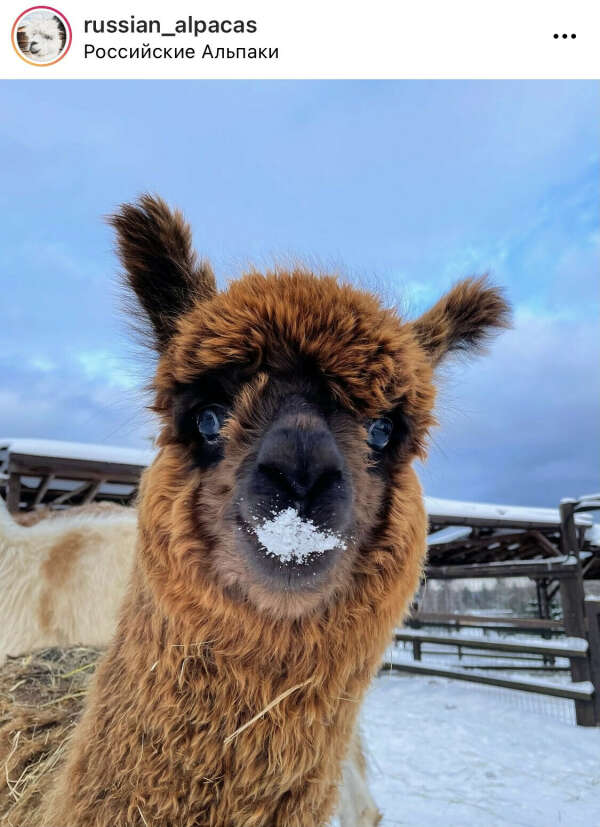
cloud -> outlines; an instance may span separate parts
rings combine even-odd
[[[490,355],[471,365],[456,365],[444,378],[438,408],[441,427],[435,437],[428,464],[421,471],[427,493],[453,498],[537,505],[556,505],[563,496],[576,496],[599,488],[598,446],[600,442],[600,375],[590,356],[597,352],[597,326],[595,322],[536,315],[517,307],[515,329],[504,334],[495,342]]]
[[[270,82],[94,83],[49,82],[42,84],[2,83],[5,103],[0,131],[5,196],[0,225],[0,433],[142,445],[154,426],[142,413],[146,401],[138,389],[151,373],[131,353],[117,296],[112,238],[101,217],[142,190],[157,191],[186,210],[200,252],[214,260],[220,285],[249,261],[294,258],[340,263],[361,283],[375,288],[412,315],[420,313],[459,277],[489,271],[516,304],[516,329],[497,339],[488,358],[447,371],[439,406],[442,424],[423,475],[428,492],[442,496],[554,505],[560,496],[597,488],[598,402],[598,127],[594,82]],[[44,131],[22,129],[31,110],[45,122]],[[36,184],[36,198],[23,183],[23,170]],[[149,129],[149,112],[162,112]]]
[[[139,384],[134,373],[127,365],[124,359],[106,350],[100,349],[80,351],[75,357],[82,370],[85,377],[90,380],[103,380],[109,388],[131,390],[137,388]]]
[[[136,447],[147,447],[148,441],[155,433],[156,425],[145,408],[146,396],[128,374],[112,373],[111,360],[106,361],[107,373],[100,369],[88,371],[80,366],[76,360],[55,366],[51,371],[46,370],[44,365],[38,366],[27,363],[17,363],[3,357],[0,360],[0,373],[4,379],[0,391],[0,433],[4,437],[35,437],[122,445]]]

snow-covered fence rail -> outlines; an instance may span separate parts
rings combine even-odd
[[[559,620],[514,617],[510,615],[503,615],[463,614],[448,612],[444,613],[438,612],[426,612],[420,611],[410,618],[410,625],[418,628],[423,625],[432,625],[458,630],[464,627],[479,627],[485,630],[508,632],[524,631],[533,632],[547,632],[552,633],[565,631],[563,623]]]
[[[552,573],[559,579],[563,617],[563,622],[541,620],[533,626],[521,629],[527,619],[514,618],[514,626],[507,622],[507,618],[486,618],[471,616],[468,621],[471,628],[458,633],[450,628],[433,631],[420,625],[427,622],[427,614],[417,614],[410,623],[416,623],[420,628],[405,628],[396,632],[395,642],[412,644],[413,660],[394,655],[390,659],[389,668],[399,671],[449,678],[570,699],[574,701],[577,724],[588,726],[600,725],[600,600],[584,597],[581,569],[573,559],[562,559]],[[568,659],[572,683],[563,685],[551,681],[486,674],[479,667],[439,665],[422,659],[423,654],[432,655],[421,648],[426,644],[457,648],[459,654],[465,649],[481,654],[486,652],[501,653],[507,658],[533,658],[518,665],[509,661],[499,668],[510,671],[520,668],[534,669],[536,665],[533,659],[541,656],[545,660],[556,657]],[[547,640],[527,638],[516,639],[503,636],[507,630],[534,632],[550,631],[554,634],[565,632],[567,636]],[[492,576],[494,565],[483,567],[486,576]],[[531,577],[533,563],[527,563],[527,572]],[[474,634],[474,625],[486,634]],[[547,668],[538,662],[537,669]],[[511,572],[519,563],[510,565]],[[429,626],[437,625],[435,619]],[[441,621],[449,625],[452,621]]]
[[[428,664],[417,661],[391,660],[386,663],[384,668],[399,671],[454,679],[506,688],[573,700],[577,703],[591,704],[595,693],[593,684],[589,681],[568,684],[564,685],[548,680],[540,680],[531,678],[513,678],[490,675],[474,670],[469,670],[458,667],[447,667]]]
[[[537,655],[572,658],[586,658],[588,653],[588,641],[583,638],[570,638],[553,641],[541,640],[537,641],[517,642],[496,639],[490,640],[484,638],[458,634],[436,634],[431,632],[412,629],[404,629],[396,633],[395,638],[397,642],[408,642],[431,643],[483,650],[497,651],[508,653],[533,654]]]
[[[475,650],[479,653],[487,651],[500,652],[512,657],[525,655],[568,658],[571,664],[576,661],[600,670],[600,602],[591,600],[585,602],[591,622],[597,625],[599,640],[588,642],[587,638],[571,637],[550,640],[530,639],[518,641],[503,639],[498,628],[487,628],[481,618],[470,618],[495,636],[490,639],[470,633],[435,632],[421,629],[403,629],[396,632],[395,642],[411,643],[413,647],[413,661],[391,655],[386,667],[398,671],[453,679],[572,700],[576,705],[576,716],[579,724],[595,723],[595,712],[598,708],[598,692],[595,686],[597,676],[593,674],[594,668],[583,674],[591,679],[575,680],[569,684],[559,684],[552,680],[487,674],[479,669],[469,667],[441,665],[422,661],[422,644],[435,644]],[[512,665],[503,667],[513,671],[516,666]]]

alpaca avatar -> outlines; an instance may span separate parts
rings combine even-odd
[[[64,46],[66,36],[63,22],[54,14],[49,11],[39,10],[28,14],[24,19],[17,32],[17,39],[21,50],[31,60],[38,63],[47,63],[58,57]]]
[[[35,521],[34,525],[21,525],[19,519],[15,520],[0,496],[0,665],[8,655],[18,655],[38,648],[78,643],[94,646],[106,645],[114,632],[118,611],[132,567],[136,530],[136,514],[132,509],[109,504],[78,507],[38,518],[34,513],[23,521]]]
[[[249,273],[219,293],[210,266],[194,256],[188,225],[159,199],[145,196],[135,205],[124,205],[113,220],[127,283],[137,296],[159,357],[153,385],[153,408],[161,420],[158,456],[143,475],[139,504],[139,538],[133,572],[114,639],[99,669],[46,812],[46,824],[79,827],[126,825],[173,827],[315,827],[328,823],[336,804],[343,762],[353,741],[359,704],[421,576],[426,540],[426,514],[412,459],[424,456],[428,430],[434,423],[434,368],[449,352],[478,347],[493,329],[506,324],[508,308],[499,291],[481,279],[461,282],[419,319],[407,323],[367,292],[303,270]],[[272,534],[279,518],[280,536]]]

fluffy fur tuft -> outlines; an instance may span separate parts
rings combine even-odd
[[[440,363],[447,355],[458,352],[470,352],[480,350],[497,330],[510,327],[510,308],[500,288],[489,283],[487,276],[476,278],[469,278],[459,282],[432,307],[411,325],[418,341],[429,355],[434,366]]]
[[[117,232],[117,250],[125,271],[125,280],[137,297],[152,326],[155,346],[160,352],[164,349],[175,331],[179,316],[196,304],[214,295],[216,288],[214,274],[206,261],[198,261],[193,248],[190,228],[179,211],[172,211],[161,198],[147,194],[141,197],[138,204],[125,204],[108,220]]]

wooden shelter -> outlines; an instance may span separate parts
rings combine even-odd
[[[55,507],[89,503],[95,500],[106,500],[130,504],[135,497],[141,472],[152,460],[154,452],[109,446],[49,440],[15,439],[0,439],[0,487],[5,488],[5,498],[10,511],[31,510],[43,504]]]

